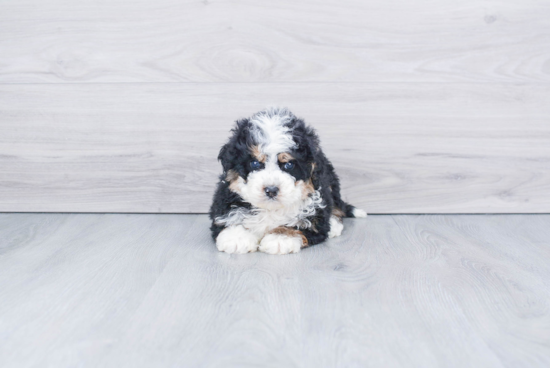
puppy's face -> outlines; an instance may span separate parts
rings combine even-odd
[[[307,174],[307,163],[297,159],[289,152],[284,152],[269,155],[264,153],[260,146],[251,146],[247,166],[246,175],[234,177],[230,185],[230,189],[236,192],[247,202],[258,208],[271,209],[277,209],[296,206],[306,199],[309,193],[313,192],[313,188]]]
[[[249,120],[239,122],[229,143],[223,147],[220,153],[220,158],[227,174],[226,179],[229,183],[229,189],[240,195],[244,200],[255,207],[270,210],[295,207],[300,205],[314,190],[311,180],[313,165],[311,154],[307,140],[302,134],[301,126],[296,126],[296,118],[292,115],[287,115],[285,110],[276,110],[271,114],[267,112],[254,116]]]

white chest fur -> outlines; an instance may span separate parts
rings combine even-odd
[[[265,210],[263,209],[254,211],[247,217],[243,219],[242,224],[244,227],[260,237],[264,235],[269,231],[281,226],[290,224],[297,221],[300,211],[300,207],[296,206],[293,208],[285,208],[274,210]]]
[[[248,209],[241,207],[233,208],[228,214],[216,218],[215,223],[222,226],[242,225],[259,237],[261,237],[271,230],[281,226],[297,227],[301,229],[311,228],[311,222],[308,218],[314,215],[317,208],[325,208],[319,191],[316,191],[300,203],[294,205],[276,209],[262,209],[258,208]]]

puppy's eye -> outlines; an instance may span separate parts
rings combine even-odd
[[[250,166],[252,170],[256,170],[261,168],[261,163],[259,161],[255,160],[250,162]]]
[[[289,170],[293,169],[295,165],[293,162],[287,162],[286,164],[285,162],[284,169],[288,171]]]

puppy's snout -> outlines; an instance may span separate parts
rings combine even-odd
[[[276,197],[279,191],[279,188],[275,186],[268,186],[270,187],[265,187],[264,190],[266,194],[269,198],[273,198]]]

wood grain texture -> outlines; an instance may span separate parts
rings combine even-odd
[[[272,256],[265,254],[229,255],[217,251],[208,231],[209,221],[205,215],[117,215],[1,214],[0,225],[0,365],[5,368],[45,366],[60,367],[131,367],[176,366],[232,367],[253,366],[288,367],[350,366],[389,367],[547,367],[550,363],[550,215],[419,215],[371,216],[366,219],[346,219],[342,236],[294,255]]]
[[[550,208],[550,106],[548,102],[550,87],[545,85],[423,84],[329,84],[108,84],[86,85],[0,85],[0,211],[77,212],[207,212],[221,166],[215,161],[220,147],[226,140],[235,119],[247,116],[274,102],[287,106],[318,130],[325,151],[342,177],[344,198],[372,213],[431,213],[548,212]]]
[[[550,82],[550,3],[540,0],[457,1],[452,0],[403,2],[372,0],[279,1],[275,2],[243,0],[217,1],[139,0],[135,1],[5,0],[0,3],[0,82],[9,83],[168,82],[313,82]]]

